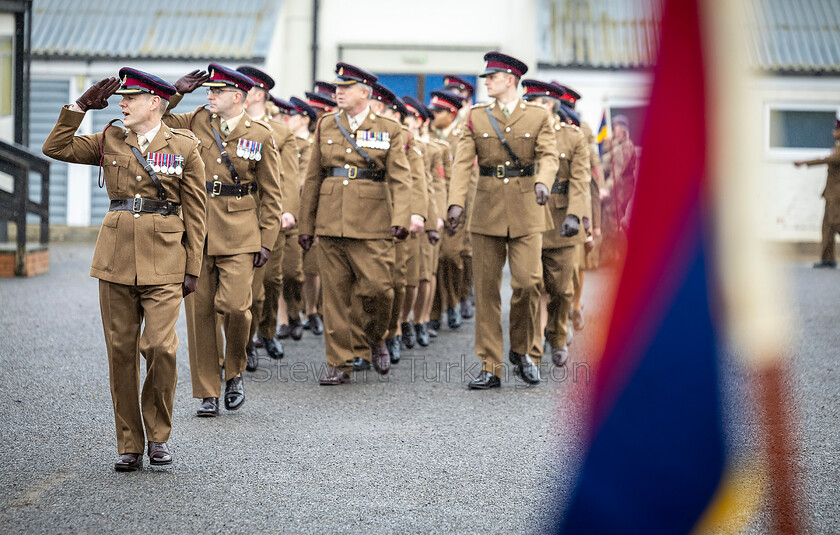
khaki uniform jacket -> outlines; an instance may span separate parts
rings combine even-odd
[[[299,151],[296,137],[289,127],[283,123],[272,119],[266,120],[272,130],[275,143],[279,151],[281,166],[278,176],[281,180],[282,204],[282,212],[292,214],[297,220],[299,216],[300,202],[300,186]]]
[[[590,186],[592,225],[593,230],[601,228],[601,206],[600,191],[603,186],[603,172],[598,152],[590,142],[586,141],[590,156],[590,166],[592,178]]]
[[[355,132],[366,131],[389,134],[388,148],[363,148],[372,159],[376,169],[384,169],[386,173],[385,182],[324,176],[333,167],[355,166],[361,169],[368,168],[364,158],[355,151],[336,125],[335,119],[337,115],[345,129],[350,130],[346,114],[340,111],[324,114],[317,124],[302,196],[300,234],[363,239],[392,239],[391,226],[400,226],[409,229],[412,180],[405,149],[406,137],[398,122],[370,113]]]
[[[310,135],[307,139],[296,137],[296,142],[298,150],[299,185],[301,193],[305,182],[306,174],[311,153],[311,148],[314,141],[314,136]]]
[[[222,139],[224,147],[239,177],[242,184],[257,182],[258,191],[241,197],[207,195],[207,254],[212,256],[259,252],[261,247],[271,250],[276,242],[280,227],[280,216],[282,211],[281,168],[278,151],[272,135],[272,129],[267,123],[253,120],[245,113],[234,130],[226,137],[221,133],[220,118],[202,106],[190,113],[176,114],[169,113],[181,97],[177,95],[172,98],[170,108],[162,119],[168,126],[191,129],[199,141],[199,150],[205,165],[205,180],[209,182],[218,181],[224,184],[234,184],[233,179],[222,157],[211,129],[211,123]],[[236,150],[239,140],[262,143],[260,160],[237,156]]]
[[[828,165],[826,186],[822,194],[825,199],[840,199],[840,145],[835,145],[832,153],[825,158],[812,160],[805,162],[807,166],[826,164]]]
[[[433,139],[431,145],[438,148],[439,160],[432,159],[435,167],[433,174],[434,194],[435,204],[438,210],[437,215],[446,222],[446,210],[448,206],[448,189],[451,178],[451,158],[449,152],[449,145],[446,141]]]
[[[430,139],[426,144],[425,159],[427,167],[427,193],[429,200],[429,207],[426,219],[425,231],[437,230],[437,222],[438,218],[444,219],[445,215],[440,211],[445,207],[440,201],[438,190],[443,189],[444,171],[444,159],[448,163],[449,157],[447,148],[443,145]],[[443,200],[445,204],[445,197]]]
[[[173,130],[163,124],[146,151],[184,156],[184,164],[182,174],[157,173],[170,201],[181,204],[181,215],[140,214],[138,218],[128,211],[110,211],[105,215],[96,244],[90,275],[105,281],[125,285],[148,285],[182,283],[186,274],[199,277],[205,236],[205,211],[204,166],[197,149],[198,141],[188,130]],[[74,135],[86,114],[66,108],[61,109],[58,121],[43,145],[43,153],[55,159],[72,163],[99,165],[101,153],[105,185],[110,199],[141,197],[158,200],[157,187],[133,154],[131,147],[138,147],[136,135],[114,124],[102,133],[79,136]]]
[[[554,224],[554,229],[544,232],[542,249],[549,249],[572,246],[585,242],[586,234],[583,228],[583,217],[591,218],[591,208],[590,191],[591,171],[589,163],[589,154],[585,137],[579,128],[556,119],[553,124],[559,156],[559,168],[557,174],[557,183],[568,182],[568,193],[551,193],[548,204]],[[572,237],[565,237],[561,235],[563,221],[569,214],[577,216],[581,224],[578,234]]]
[[[411,203],[411,215],[417,214],[427,219],[428,206],[429,202],[427,186],[428,182],[427,173],[427,165],[425,161],[425,144],[418,140],[413,138],[407,128],[403,127],[404,132],[407,140],[407,147],[406,152],[410,167],[412,180]]]
[[[501,143],[486,114],[486,109],[490,110],[512,149],[524,166],[536,164],[536,175],[505,179],[482,175],[478,180],[474,205],[468,227],[470,232],[492,236],[516,238],[552,229],[553,225],[548,206],[536,205],[534,186],[536,182],[542,183],[550,190],[558,169],[557,143],[548,112],[539,106],[520,101],[509,118],[505,118],[496,102],[472,106],[467,127],[458,143],[449,194],[449,204],[463,207],[467,198],[474,160],[477,156],[479,166],[513,165],[510,156]]]

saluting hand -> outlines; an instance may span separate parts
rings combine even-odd
[[[120,85],[119,79],[112,77],[101,80],[86,90],[79,98],[76,102],[76,105],[83,113],[90,109],[103,109],[108,106],[108,98],[113,95]]]
[[[391,226],[391,233],[393,237],[399,240],[404,240],[408,237],[409,233],[408,229],[402,226]]]
[[[299,244],[304,251],[309,251],[313,243],[313,239],[311,235],[304,234],[300,234],[298,240]]]
[[[183,297],[185,297],[192,293],[196,291],[197,287],[197,276],[186,274],[182,285],[182,289]]]
[[[562,237],[571,237],[575,236],[579,233],[580,229],[580,221],[576,215],[568,214],[562,223],[561,232]]]
[[[261,267],[265,265],[269,257],[270,252],[266,247],[261,247],[260,252],[254,254],[254,266],[257,268]]]
[[[547,188],[544,184],[540,183],[536,183],[534,188],[536,196],[536,201],[538,205],[543,206],[548,202],[549,198],[549,193]]]
[[[437,244],[440,239],[440,235],[438,231],[434,230],[430,230],[426,232],[429,243],[433,246]]]
[[[191,93],[209,79],[209,75],[204,70],[195,70],[178,79],[173,85],[179,93],[184,94]]]
[[[460,223],[460,219],[463,213],[463,207],[457,205],[453,205],[449,207],[447,214],[447,219],[449,223],[449,228],[448,232],[450,236],[454,235],[457,231]]]

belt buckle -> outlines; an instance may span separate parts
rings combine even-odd
[[[212,188],[211,195],[213,196],[217,196],[221,194],[222,188],[222,183],[219,181],[214,181],[212,184]]]
[[[358,167],[356,166],[350,166],[348,169],[348,175],[347,175],[349,179],[354,179],[357,177],[358,173]]]
[[[139,197],[135,197],[132,203],[131,212],[138,214],[142,211],[143,203],[143,198]]]
[[[505,165],[500,164],[496,166],[496,178],[504,178],[505,176]]]

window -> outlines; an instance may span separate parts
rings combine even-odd
[[[12,115],[13,89],[13,82],[14,78],[13,65],[13,41],[11,36],[0,37],[0,116]]]
[[[770,109],[769,122],[769,148],[820,149],[832,148],[834,142],[832,135],[832,129],[835,122],[836,110],[780,109]]]

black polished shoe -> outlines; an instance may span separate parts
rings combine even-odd
[[[437,338],[438,334],[437,330],[432,327],[431,322],[427,322],[426,325],[426,330],[430,338]]]
[[[290,334],[291,330],[290,325],[286,324],[281,324],[278,328],[275,337],[282,340],[288,338]]]
[[[477,378],[472,381],[468,384],[468,389],[475,389],[484,390],[492,388],[497,388],[501,386],[501,382],[499,378],[487,371],[481,371]]]
[[[568,346],[564,344],[563,346],[557,348],[553,348],[552,355],[552,360],[553,364],[559,367],[565,365],[568,358]]]
[[[438,319],[434,319],[430,320],[429,325],[431,329],[436,331],[440,329],[441,325],[440,320]]]
[[[160,466],[172,464],[173,458],[165,442],[156,442],[148,441],[148,456],[150,465]]]
[[[402,337],[402,341],[407,349],[412,349],[416,345],[417,341],[417,335],[412,324],[408,322],[403,322],[401,325]]]
[[[259,336],[258,334],[255,334],[251,340],[251,344],[256,348],[262,348],[264,347],[262,341]]]
[[[386,345],[384,341],[377,344],[373,343],[369,340],[366,340],[370,348],[370,357],[372,366],[377,373],[381,375],[387,375],[389,371],[391,362],[389,354]]]
[[[143,455],[136,453],[127,453],[125,454],[121,454],[115,463],[113,468],[117,471],[124,472],[136,471],[142,468],[142,461]]]
[[[321,316],[317,313],[309,314],[308,318],[309,326],[312,334],[318,335],[322,335],[324,331],[324,328]]]
[[[395,335],[395,337],[391,339],[386,339],[386,346],[388,350],[390,358],[392,364],[396,364],[400,361],[401,357],[401,335]]]
[[[430,336],[428,332],[424,323],[418,323],[414,325],[414,330],[416,334],[417,342],[420,346],[424,347],[428,347],[430,343]]]
[[[509,359],[514,366],[513,370],[515,375],[519,377],[525,382],[529,384],[538,384],[540,381],[540,374],[538,368],[529,355],[519,354],[511,350],[509,352]]]
[[[259,337],[261,340],[268,354],[271,358],[276,360],[284,358],[284,350],[281,342],[272,337],[273,338],[266,338],[260,335]]]
[[[824,268],[828,268],[833,269],[837,267],[837,262],[833,260],[823,260],[821,261],[813,264],[813,268],[819,269]]]
[[[474,308],[469,298],[460,302],[460,313],[463,319],[468,319],[474,317]]]
[[[258,364],[258,358],[256,349],[251,342],[246,347],[246,355],[247,359],[246,364],[246,370],[250,372],[256,371]]]
[[[227,381],[226,384],[224,400],[226,409],[230,411],[238,410],[244,404],[245,398],[243,381],[241,376],[237,376]]]
[[[448,325],[450,329],[458,329],[462,324],[462,319],[460,313],[454,308],[451,307],[447,309]]]
[[[302,322],[302,328],[305,330],[310,330],[310,325],[308,316],[304,318]]]
[[[370,362],[366,360],[361,357],[354,357],[352,363],[353,371],[361,371],[370,370],[371,366]]]
[[[294,319],[290,321],[290,335],[293,340],[297,341],[301,339],[303,335],[303,327],[302,323],[299,318]]]
[[[214,397],[209,397],[207,398],[203,398],[202,402],[196,414],[199,417],[214,417],[218,415],[218,398]]]

